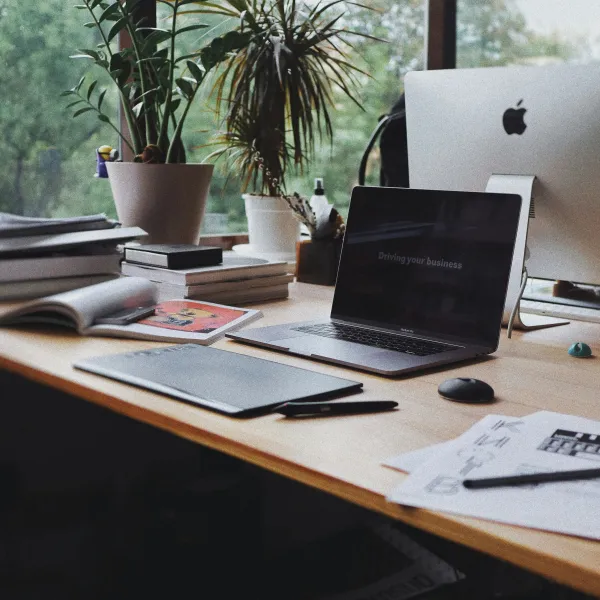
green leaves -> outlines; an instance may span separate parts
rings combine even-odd
[[[118,89],[124,115],[130,130],[134,152],[138,155],[147,144],[159,144],[168,161],[185,159],[181,137],[185,120],[191,105],[208,71],[224,61],[230,53],[239,50],[250,41],[250,33],[234,31],[215,38],[196,52],[182,56],[177,55],[175,43],[179,36],[206,29],[208,25],[192,20],[192,6],[212,7],[212,2],[197,0],[157,0],[172,9],[171,27],[150,27],[140,11],[141,0],[80,0],[78,10],[87,10],[90,17],[84,28],[96,28],[100,42],[95,49],[81,49],[72,57],[90,60],[108,74]],[[103,104],[107,91],[98,89],[98,81],[94,80],[83,90],[83,80],[63,95],[77,97],[68,106],[74,117],[94,112],[100,120],[111,124],[109,117],[102,112]],[[117,39],[125,31],[132,43],[126,48],[118,49]],[[176,19],[179,10],[185,6],[186,19]]]
[[[71,55],[70,58],[90,58],[96,61],[100,61],[100,55],[98,51],[87,49],[79,49],[80,54],[75,55]]]
[[[85,107],[83,108],[78,110],[73,114],[73,118],[90,111],[94,110],[94,108],[92,107]]]
[[[93,92],[97,84],[97,81],[93,81],[90,85],[88,89],[87,95],[86,97],[88,101],[89,102]]]
[[[131,76],[133,67],[132,62],[127,57],[126,53],[120,52],[112,55],[108,68],[109,73],[120,89],[124,86]]]
[[[176,35],[180,35],[180,34],[192,31],[196,31],[201,29],[205,29],[209,26],[205,24],[197,24],[195,25],[188,26],[177,30],[175,34]]]
[[[98,107],[98,111],[101,111],[102,105],[107,91],[105,88],[99,95],[97,107]]]
[[[288,168],[306,166],[318,140],[332,135],[330,111],[333,104],[333,86],[341,89],[343,93],[357,104],[359,68],[350,62],[344,51],[350,48],[345,38],[348,33],[338,25],[346,3],[342,0],[318,0],[308,3],[301,3],[294,0],[223,0],[217,4],[234,13],[240,22],[235,32],[243,38],[225,36],[201,51],[202,64],[208,69],[220,61],[224,65],[213,90],[218,102],[218,109],[225,117],[228,138],[221,138],[245,181],[257,186],[256,192],[277,193],[283,186]],[[199,12],[217,12],[214,8],[204,5]]]
[[[144,40],[144,45],[150,47],[154,45],[158,45],[166,41],[171,40],[172,35],[170,31],[157,28],[143,27],[137,29],[135,32],[143,36],[146,36]]]
[[[191,74],[194,78],[198,84],[202,82],[204,75],[206,71],[198,66],[195,62],[188,60],[186,64]]]
[[[209,45],[200,51],[200,55],[202,63],[206,70],[209,70],[225,60],[230,53],[246,47],[249,43],[251,39],[251,34],[247,32],[232,31],[227,33],[223,36],[214,38]]]
[[[118,19],[111,28],[107,36],[107,41],[109,42],[115,38],[121,31],[127,28],[128,22],[127,16],[122,18]]]
[[[106,21],[115,21],[119,19],[120,9],[119,4],[117,0],[108,6],[102,13],[98,18],[98,22],[101,24]],[[89,7],[91,11],[94,7]]]
[[[84,104],[87,106],[80,108],[73,113],[73,118],[85,113],[93,110],[100,113],[107,90],[105,89],[100,92],[96,105],[92,101],[93,93],[98,84],[97,80],[92,81],[83,95],[81,92],[85,79],[81,78],[77,86],[61,94],[63,96],[71,96],[75,95],[79,98],[67,105],[67,109]]]
[[[74,102],[73,102],[68,105],[67,105],[66,109],[68,109],[80,104],[84,101],[82,100],[78,100]],[[64,93],[63,94],[64,96]]]
[[[184,98],[189,99],[193,96],[195,91],[194,84],[196,84],[196,80],[191,80],[187,78],[179,78],[175,81],[178,87],[180,92],[184,97]]]

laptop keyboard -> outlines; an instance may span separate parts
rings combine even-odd
[[[374,330],[369,330],[352,326],[333,323],[298,326],[294,330],[323,337],[328,337],[408,354],[419,356],[426,356],[457,349],[453,346],[394,334],[390,334]]]

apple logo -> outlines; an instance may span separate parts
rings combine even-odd
[[[521,135],[527,127],[524,121],[525,108],[519,108],[524,100],[522,99],[516,104],[517,108],[510,108],[505,111],[503,115],[503,125],[506,132],[508,135],[514,134]]]

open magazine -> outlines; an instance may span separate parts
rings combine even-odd
[[[209,344],[221,337],[227,332],[238,328],[262,316],[259,310],[240,308],[207,302],[187,300],[168,300],[156,304],[157,288],[154,283],[142,278],[132,277],[120,278],[26,302],[0,315],[0,325],[15,325],[29,323],[57,324],[74,328],[80,335],[122,337],[127,338],[173,342]],[[127,309],[154,306],[154,313],[130,324],[100,324],[96,322],[118,314]]]

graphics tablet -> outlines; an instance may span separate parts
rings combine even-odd
[[[191,344],[185,344],[133,352],[101,356],[77,361],[73,366],[79,369],[161,393],[191,403],[236,417],[248,417],[266,413],[273,407],[286,402],[299,401],[323,400],[361,391],[362,383],[323,374],[233,352]]]

